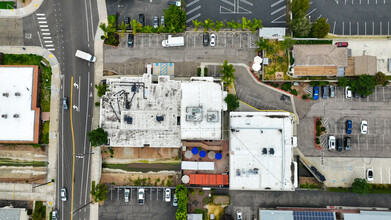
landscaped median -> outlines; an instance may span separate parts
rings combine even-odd
[[[0,9],[14,9],[14,1],[3,1],[1,2],[0,3]]]

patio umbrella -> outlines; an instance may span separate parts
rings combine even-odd
[[[204,151],[200,151],[199,156],[200,154],[201,159],[202,158],[206,156],[206,152]]]
[[[186,158],[190,159],[193,155],[194,154],[190,151],[186,151],[184,155]]]
[[[191,151],[194,155],[198,154],[199,150],[198,147],[193,147]]]
[[[222,154],[220,153],[216,153],[215,157],[218,161],[219,160],[222,158]]]
[[[215,157],[215,152],[214,151],[210,151],[208,154],[209,159],[214,159]]]
[[[259,63],[259,64],[263,62],[261,61],[263,61],[261,57],[257,56],[255,57],[254,58],[254,63]]]
[[[189,182],[190,179],[188,175],[184,175],[184,177],[183,175],[181,179],[184,184],[190,183]]]

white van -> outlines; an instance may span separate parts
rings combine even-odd
[[[75,54],[76,57],[86,60],[90,62],[96,62],[96,57],[95,57],[88,53],[78,50],[77,50]]]

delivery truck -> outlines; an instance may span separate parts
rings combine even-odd
[[[177,37],[173,37],[170,35],[168,35],[168,39],[167,40],[163,40],[162,42],[162,46],[165,47],[175,47],[184,46],[184,38],[183,36]]]
[[[75,56],[82,59],[86,60],[90,62],[96,62],[96,57],[95,57],[88,53],[78,50],[77,49]]]

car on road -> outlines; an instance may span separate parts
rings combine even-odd
[[[348,99],[352,97],[352,92],[350,87],[348,85],[345,89],[345,97]]]
[[[63,97],[63,108],[64,110],[68,110],[68,98],[67,97]]]
[[[351,134],[352,132],[352,121],[351,120],[347,120],[346,123],[346,134]]]
[[[63,201],[67,201],[67,191],[65,187],[63,188],[62,188],[60,192],[61,200]]]
[[[338,47],[348,47],[348,42],[337,42],[334,44]]]
[[[173,205],[174,207],[178,206],[178,200],[176,194],[174,193],[173,201]]]
[[[130,24],[131,18],[126,16],[124,18],[124,24],[129,26],[126,27],[127,30],[129,30],[131,29],[131,25]]]
[[[335,145],[335,140],[336,142],[335,136],[331,135],[330,135],[328,139],[328,144],[329,150],[335,150],[336,146]]]
[[[319,87],[315,86],[313,89],[313,98],[314,100],[318,100],[319,98]]]
[[[168,5],[171,6],[171,5],[175,5],[179,7],[181,6],[181,2],[179,1],[168,1]]]
[[[138,191],[138,203],[139,205],[143,205],[144,204],[145,196],[145,189],[143,188],[139,188]]]
[[[52,220],[58,220],[58,211],[57,210],[53,210],[52,213]]]
[[[160,23],[162,27],[165,27],[164,16],[161,16]]]
[[[344,145],[346,151],[350,151],[351,149],[351,137],[345,137],[344,143],[345,147]]]
[[[153,21],[153,27],[156,28],[159,26],[159,20],[158,16],[154,16]]]
[[[216,44],[216,35],[215,34],[211,34],[210,37],[210,46],[214,47]]]
[[[130,189],[125,189],[125,198],[124,198],[126,203],[129,202]]]
[[[366,174],[367,178],[367,181],[371,181],[372,183],[374,176],[373,169],[372,168],[368,168],[367,171],[367,176]]]
[[[242,211],[241,210],[237,210],[236,212],[237,216],[237,220],[242,220],[243,219],[242,216]]]
[[[335,86],[334,85],[330,85],[330,98],[334,98],[335,96]]]
[[[166,202],[170,202],[171,200],[171,190],[168,188],[166,188],[165,191],[165,200]]]
[[[129,47],[133,48],[134,46],[134,35],[133,34],[129,34],[128,37],[128,47]]]
[[[337,145],[336,149],[337,147],[337,151],[341,152],[343,148],[343,146],[342,139],[337,139],[337,140],[336,144],[337,142],[336,147]]]
[[[363,120],[361,122],[361,127],[360,125],[361,129],[361,134],[367,134],[368,130],[368,125],[367,121]]]
[[[144,21],[145,23],[145,18],[144,14],[139,14],[139,22],[141,25],[142,26],[146,25],[145,24]]]
[[[325,99],[328,97],[328,86],[322,86],[322,90],[323,94],[322,98]]]
[[[209,44],[209,33],[207,32],[203,34],[203,46],[208,46]]]

